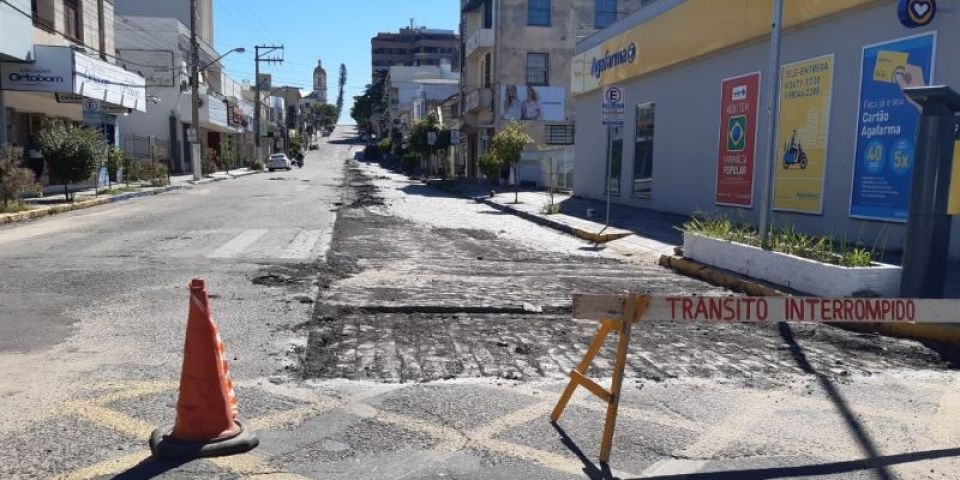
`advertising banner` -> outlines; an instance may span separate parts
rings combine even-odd
[[[751,208],[753,201],[757,123],[761,74],[757,72],[738,77],[726,79],[722,82],[722,95],[717,179],[715,204],[722,205]]]
[[[823,187],[831,105],[834,55],[831,54],[782,66],[780,105],[778,121],[777,165],[775,171],[773,208],[777,210],[811,214],[822,214],[823,204]]]
[[[565,112],[565,105],[566,89],[562,87],[553,87],[518,85],[503,85],[500,92],[501,106],[501,118],[505,120],[515,120],[522,121],[531,120],[554,121],[564,121],[566,117]]]
[[[933,63],[936,39],[935,32],[864,47],[862,56],[856,155],[854,163],[850,213],[852,217],[905,223],[908,216],[916,137],[920,111],[901,91],[905,87],[929,85],[933,75]]]

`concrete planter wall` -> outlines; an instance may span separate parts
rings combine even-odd
[[[755,247],[684,232],[683,256],[702,263],[817,296],[836,297],[849,296],[866,291],[874,292],[885,297],[896,297],[899,293],[901,267],[880,264],[870,267],[859,267],[853,268],[827,264],[791,255],[765,250]]]

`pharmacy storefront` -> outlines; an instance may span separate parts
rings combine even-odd
[[[7,109],[7,141],[25,148],[28,156],[36,156],[36,135],[51,119],[61,119],[81,123],[102,130],[109,144],[117,144],[117,116],[133,111],[146,111],[145,80],[138,75],[68,47],[37,45],[35,49],[35,61],[31,63],[0,62],[0,87],[4,92],[4,102]]]
[[[661,0],[579,43],[573,63],[573,91],[577,119],[574,194],[593,199],[605,198],[608,179],[613,202],[686,215],[696,212],[721,212],[733,218],[756,222],[765,165],[771,162],[768,119],[769,41],[772,2],[748,0]],[[903,22],[895,0],[837,0],[829,2],[785,1],[779,97],[773,160],[772,205],[777,224],[789,223],[806,232],[831,235],[894,251],[902,246],[910,196],[919,109],[902,94],[903,87],[946,84],[960,91],[960,62],[956,62],[960,37],[960,0],[935,1],[940,13],[920,22]],[[627,110],[622,127],[602,125],[602,91],[609,86],[622,86]],[[960,257],[960,235],[952,236],[951,255]]]

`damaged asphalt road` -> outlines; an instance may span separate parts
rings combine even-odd
[[[321,268],[321,290],[313,320],[303,327],[308,339],[300,355],[300,374],[306,378],[341,378],[405,383],[448,379],[491,377],[514,380],[561,379],[578,362],[597,325],[570,319],[569,310],[571,293],[608,293],[628,290],[675,294],[730,294],[723,290],[653,265],[633,263],[627,259],[587,253],[587,249],[569,249],[565,252],[538,249],[535,242],[515,241],[496,223],[492,225],[478,220],[488,212],[476,212],[467,200],[445,198],[445,194],[416,183],[374,173],[374,168],[351,160],[344,165],[345,189],[327,261]],[[789,383],[812,368],[839,381],[888,369],[948,369],[952,362],[920,344],[868,334],[854,333],[823,325],[638,325],[633,334],[637,354],[629,358],[627,376],[652,380],[687,378],[732,380],[757,387]],[[427,199],[444,198],[445,203],[411,214],[393,212],[412,197]],[[609,375],[609,362],[600,362],[591,373],[597,376]],[[444,217],[455,217],[470,228],[451,228]],[[600,358],[611,358],[612,341]],[[802,348],[804,361],[797,363],[798,348]]]

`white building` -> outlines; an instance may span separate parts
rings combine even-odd
[[[117,50],[119,62],[131,70],[139,71],[146,79],[153,104],[147,112],[129,115],[122,120],[125,131],[125,150],[137,154],[158,145],[168,151],[175,171],[186,172],[193,170],[188,131],[192,126],[192,104],[188,69],[190,37],[189,25],[183,23],[176,9],[171,10],[176,2],[137,2],[123,1],[118,4],[118,11],[143,11],[157,16],[119,16],[117,22]],[[212,20],[205,18],[201,7],[200,12],[200,87],[199,138],[203,152],[213,151],[220,158],[226,145],[239,151],[242,160],[254,157],[252,122],[245,111],[252,111],[252,107],[244,108],[240,85],[224,73],[219,63],[211,63],[221,56],[212,46]],[[146,9],[141,3],[155,4],[155,9]]]
[[[36,147],[36,135],[51,119],[61,119],[86,124],[101,130],[109,142],[117,144],[118,134],[117,117],[132,111],[146,111],[147,104],[143,78],[114,64],[114,22],[113,3],[93,0],[36,0],[31,3],[24,0],[0,1],[0,125],[0,143],[10,143],[26,147],[26,165],[41,174],[43,161]]]
[[[438,66],[394,66],[389,68],[385,83],[385,112],[388,124],[404,133],[408,132],[415,122],[426,117],[430,103],[438,104],[459,91],[460,73],[451,71],[449,62],[444,62]]]

